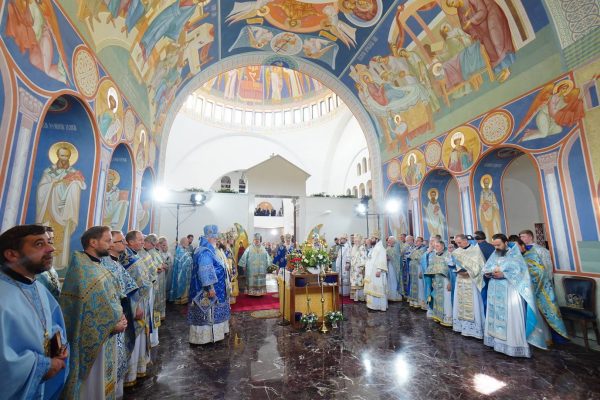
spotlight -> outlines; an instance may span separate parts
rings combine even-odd
[[[356,212],[360,214],[365,214],[367,210],[367,208],[365,204],[361,203],[360,202],[357,206],[356,204]]]
[[[395,214],[399,212],[400,208],[400,203],[398,200],[394,199],[391,199],[387,201],[386,206],[386,212],[390,213],[391,214]]]
[[[192,193],[190,197],[190,202],[194,205],[203,205],[206,200],[206,196],[204,193],[196,192],[197,193]]]
[[[170,195],[169,191],[164,187],[160,186],[158,186],[153,188],[153,197],[154,201],[159,202],[165,202],[169,199]]]

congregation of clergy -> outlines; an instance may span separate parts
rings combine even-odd
[[[251,297],[266,294],[266,271],[274,265],[280,274],[289,273],[288,255],[300,249],[291,235],[281,236],[281,242],[268,253],[257,233],[248,248],[235,246],[232,238],[221,235],[215,225],[206,225],[196,247],[192,246],[193,235],[182,238],[171,253],[167,238],[135,231],[124,234],[104,226],[90,227],[81,237],[82,251],[73,252],[62,284],[53,266],[53,231],[51,227],[36,224],[15,226],[0,235],[0,317],[2,331],[0,361],[3,396],[12,399],[99,399],[123,397],[124,387],[133,386],[147,374],[153,348],[159,345],[159,329],[166,316],[166,301],[188,305],[189,343],[199,345],[221,341],[228,334],[231,305],[242,290]],[[531,230],[515,235],[494,234],[490,244],[482,231],[475,232],[475,237],[457,234],[448,245],[438,236],[429,240],[404,234],[382,241],[377,231],[365,238],[360,235],[341,235],[330,249],[332,268],[338,273],[341,295],[366,304],[371,312],[387,311],[389,301],[406,301],[412,308],[425,310],[426,317],[463,335],[483,340],[483,344],[509,356],[531,357],[530,345],[546,350],[551,343],[569,340],[557,305],[553,286],[552,263],[547,249],[535,243]]]

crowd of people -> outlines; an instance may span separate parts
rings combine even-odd
[[[138,379],[146,376],[151,359],[151,349],[159,345],[159,329],[166,316],[166,301],[188,305],[189,343],[204,344],[223,340],[228,333],[231,307],[240,291],[238,276],[245,276],[245,292],[252,297],[266,294],[266,273],[271,266],[285,271],[289,254],[298,250],[292,235],[284,235],[269,255],[257,233],[247,248],[220,234],[216,225],[206,225],[196,248],[193,234],[181,239],[171,254],[166,237],[132,231],[125,234],[105,226],[90,227],[81,237],[82,251],[73,252],[62,284],[53,266],[53,229],[38,224],[13,227],[0,235],[0,345],[0,365],[3,369],[0,382],[8,398],[61,398],[74,399],[117,398],[123,396],[123,388],[135,385]],[[463,335],[483,340],[485,345],[510,356],[531,357],[530,344],[545,350],[554,341],[568,340],[568,336],[557,305],[553,286],[552,263],[548,250],[534,242],[533,232],[526,230],[517,235],[495,234],[490,244],[482,231],[476,232],[474,238],[462,234],[454,236],[448,245],[438,236],[429,240],[404,234],[381,241],[378,231],[363,239],[360,235],[341,235],[330,249],[333,270],[338,272],[341,295],[366,304],[370,311],[387,311],[389,301],[405,301],[412,307],[426,311],[426,317]]]
[[[533,232],[525,230],[516,235],[495,234],[489,244],[484,232],[478,230],[473,237],[462,234],[454,236],[448,244],[438,235],[429,240],[404,234],[388,237],[384,244],[376,231],[364,240],[360,235],[351,235],[349,244],[345,235],[336,240],[334,269],[339,272],[343,295],[349,295],[355,301],[365,301],[368,308],[375,311],[387,311],[389,301],[406,301],[411,307],[426,311],[426,317],[465,336],[481,339],[485,345],[510,356],[531,357],[530,345],[546,350],[553,342],[563,342],[569,339],[556,299],[553,280],[553,267],[549,251],[535,242]]]

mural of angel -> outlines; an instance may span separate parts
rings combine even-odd
[[[51,0],[11,0],[8,4],[8,16],[4,35],[14,40],[21,53],[29,52],[29,60],[32,65],[45,73],[50,77],[66,84],[70,77],[66,55],[58,22]],[[58,53],[58,60],[54,62],[55,45]]]
[[[266,15],[269,11],[267,4],[272,0],[256,0],[258,1],[239,2],[235,2],[233,8],[226,18],[226,22],[232,24],[240,21],[258,16],[262,16]]]
[[[544,138],[562,133],[564,127],[572,126],[584,116],[584,111],[583,102],[580,96],[580,89],[575,88],[572,80],[568,79],[554,84],[550,84],[541,89],[533,101],[527,113],[521,123],[515,135],[519,135],[523,130],[525,132],[519,140],[521,142]],[[536,129],[525,129],[533,119],[535,122]]]

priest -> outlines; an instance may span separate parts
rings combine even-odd
[[[267,252],[261,243],[261,234],[257,233],[254,236],[253,244],[245,251],[239,262],[240,267],[245,268],[245,274],[247,281],[247,294],[250,296],[263,296],[266,292],[266,277],[267,269],[271,264],[271,259]]]
[[[453,313],[453,330],[460,333],[464,336],[473,337],[483,339],[484,319],[485,317],[481,292],[483,285],[483,277],[482,270],[485,264],[485,259],[478,245],[469,243],[465,234],[457,234],[454,239],[458,247],[451,253],[457,270],[456,288],[454,292]]]
[[[366,297],[367,307],[372,310],[386,311],[388,306],[387,293],[387,260],[386,251],[380,239],[379,232],[376,231],[371,234],[370,242],[371,246],[368,252],[365,270],[364,291]]]
[[[213,343],[224,339],[225,334],[229,333],[230,303],[229,304],[226,266],[216,254],[216,245],[218,238],[218,229],[216,225],[205,225],[204,234],[200,239],[199,247],[195,250],[189,296],[191,300],[188,310],[188,322],[190,326],[189,339],[190,344],[200,344]]]
[[[6,231],[0,235],[0,322],[0,371],[1,398],[10,399],[50,399],[57,398],[65,384],[68,362],[68,352],[66,348],[51,352],[51,339],[56,336],[63,345],[67,343],[66,331],[61,310],[57,302],[50,292],[35,279],[36,274],[49,270],[52,264],[54,250],[46,227],[41,225],[19,225]]]
[[[120,301],[119,289],[116,285],[112,274],[101,265],[101,258],[108,256],[112,240],[109,226],[94,226],[85,231],[81,238],[81,243],[84,251],[73,252],[60,297],[60,304],[64,314],[68,337],[71,341],[71,367],[63,397],[67,399],[82,399],[110,398],[116,395],[117,366],[116,361],[117,349],[116,334],[126,331],[127,323]],[[107,368],[107,364],[112,364],[112,368]]]

